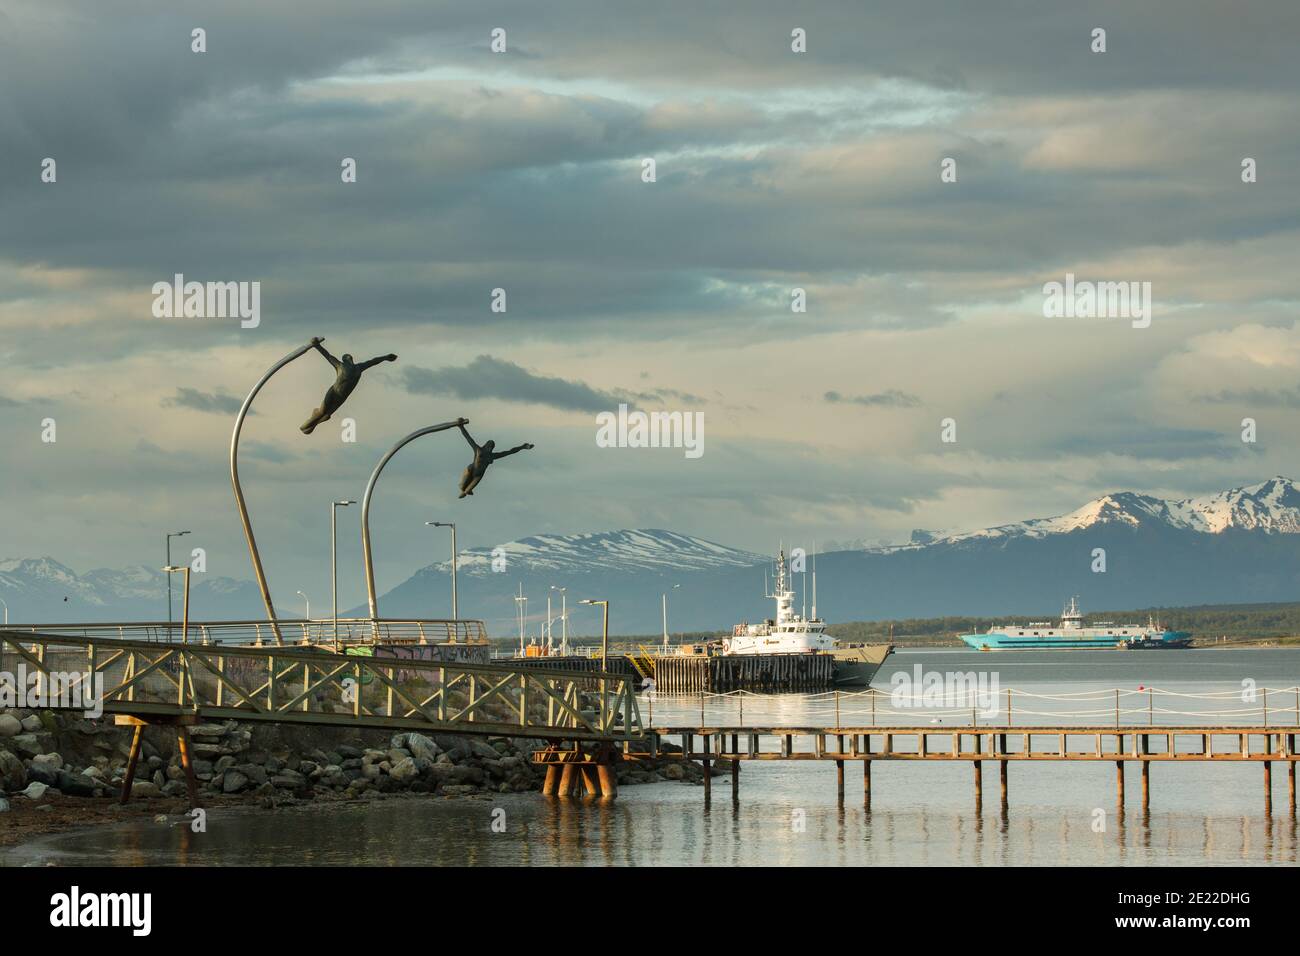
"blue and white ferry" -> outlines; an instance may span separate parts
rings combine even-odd
[[[1191,633],[1169,630],[1150,620],[1146,626],[1101,621],[1085,626],[1076,598],[1072,598],[1062,614],[1059,624],[1051,622],[1033,622],[1021,625],[992,626],[987,632],[961,635],[963,642],[978,650],[1043,649],[1146,649],[1185,648],[1191,644]]]

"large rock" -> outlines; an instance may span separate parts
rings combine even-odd
[[[58,772],[57,787],[63,794],[76,797],[92,797],[96,795],[97,788],[95,780],[82,774],[75,774],[65,769]]]
[[[131,793],[132,798],[152,798],[161,796],[161,788],[151,781],[137,780],[133,782]]]
[[[33,733],[25,732],[11,738],[11,748],[21,756],[30,759],[53,749],[53,736],[47,733]]]
[[[10,714],[0,714],[0,738],[9,738],[17,735],[23,731],[21,722],[15,717]]]
[[[21,725],[23,730],[29,733],[39,733],[45,729],[44,725],[40,717],[34,713],[21,720]]]
[[[32,782],[22,791],[22,795],[34,801],[38,801],[42,799],[49,787],[41,782]]]
[[[406,735],[404,745],[414,757],[422,757],[431,761],[436,759],[440,751],[439,747],[430,737],[414,732]]]
[[[392,779],[401,782],[411,781],[418,774],[414,759],[410,757],[404,757],[392,765],[389,775]]]
[[[10,805],[8,801],[0,796],[0,813],[4,813],[10,811]]]
[[[222,789],[225,794],[237,793],[247,788],[250,782],[249,777],[239,771],[231,768],[224,773]]]
[[[6,750],[0,750],[0,790],[11,792],[18,792],[24,789],[28,781],[27,769],[18,757]]]
[[[43,783],[48,786],[57,786],[57,781],[58,771],[46,764],[38,763],[33,761],[27,769],[27,779],[30,781],[34,780]]]
[[[55,771],[63,770],[64,766],[64,761],[61,755],[57,753],[40,754],[33,758],[31,762],[33,766],[40,764],[46,766]]]

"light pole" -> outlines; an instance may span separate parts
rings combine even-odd
[[[184,573],[183,615],[182,636],[182,643],[187,643],[188,633],[189,609],[190,577],[191,568],[188,564],[184,566],[173,566],[169,565],[161,569],[167,574],[169,585],[173,573]],[[170,641],[170,631],[167,639]]]
[[[669,645],[669,637],[667,621],[667,591],[662,594],[663,602],[663,646],[666,652]],[[674,584],[669,590],[680,588],[680,584]]]
[[[522,588],[522,583],[519,584],[519,595],[514,598],[517,605],[519,616],[520,637],[519,654],[521,658],[525,655],[525,636],[526,608],[527,598],[523,595]]]
[[[607,669],[608,632],[609,616],[609,601],[597,599],[582,599],[580,603],[588,605],[601,605],[603,609],[602,642],[601,649],[601,669],[602,675],[600,680],[601,726],[605,723],[607,706],[606,691],[606,685],[604,673]]]
[[[554,586],[550,586],[550,590],[557,590],[561,593],[562,603],[561,619],[562,623],[562,636],[561,651],[562,655],[567,655],[568,651],[567,636],[567,588]]]
[[[165,563],[169,568],[172,564],[170,556],[170,541],[172,537],[177,537],[191,534],[190,530],[166,533],[165,543],[166,545],[166,556]],[[168,588],[168,640],[170,640],[170,633],[173,621],[173,610],[171,580],[170,573],[167,578]]]
[[[3,617],[4,622],[4,626],[7,627],[8,623],[9,610],[6,602],[2,599],[0,599],[0,605],[3,605],[4,612]]]
[[[331,578],[333,634],[335,652],[339,650],[337,588],[337,507],[353,505],[356,501],[343,499],[332,502],[331,507]]]
[[[306,605],[306,621],[310,624],[311,617],[310,612],[310,602],[308,596],[301,590],[297,590],[297,594],[303,597]]]
[[[402,439],[389,450],[379,462],[371,475],[363,496],[362,507],[363,555],[365,565],[368,600],[372,625],[372,635],[378,638],[378,610],[369,527],[369,509],[374,489],[379,477],[389,460],[404,446],[415,439],[424,435],[446,430],[462,424],[468,424],[468,419],[460,418],[458,420],[425,427],[414,432]]]
[[[456,533],[456,526],[454,522],[443,522],[432,521],[426,522],[426,526],[441,527],[449,527],[451,531],[451,569],[452,591],[452,612],[453,620],[459,621],[458,610],[457,569],[457,554],[458,556]]]

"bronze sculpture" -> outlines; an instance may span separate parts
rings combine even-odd
[[[359,383],[362,373],[369,368],[385,361],[397,361],[397,355],[391,353],[359,364],[354,362],[351,354],[344,354],[341,360],[334,357],[320,344],[323,340],[320,336],[312,338],[311,343],[336,371],[336,381],[327,391],[320,406],[314,410],[312,416],[299,429],[305,434],[311,434],[316,426],[330,419],[333,413],[338,410]]]
[[[460,498],[473,494],[475,488],[481,481],[489,465],[496,460],[512,455],[520,451],[535,448],[533,444],[525,443],[504,452],[498,453],[494,452],[495,444],[494,440],[489,440],[481,446],[476,443],[462,424],[458,423],[458,427],[469,444],[474,450],[474,461],[464,470],[460,484]]]

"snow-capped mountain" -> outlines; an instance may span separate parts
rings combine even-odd
[[[1215,535],[1231,529],[1289,534],[1300,533],[1300,487],[1293,480],[1279,476],[1257,484],[1200,497],[1168,500],[1131,492],[1121,492],[1102,496],[1069,513],[1054,517],[1030,519],[1006,525],[948,535],[914,531],[912,543],[898,547],[912,549],[984,539],[1017,537],[1040,538],[1111,524],[1136,528],[1145,525],[1157,525]]]
[[[0,596],[9,606],[11,622],[88,622],[108,620],[157,620],[166,618],[167,576],[160,570],[141,564],[120,569],[96,569],[80,574],[51,557],[0,560]],[[259,593],[253,583],[226,577],[199,575],[192,581],[191,602],[197,618],[212,619],[261,618],[264,614]],[[179,613],[180,589],[176,581],[176,606]]]
[[[522,565],[535,572],[578,573],[589,571],[650,572],[684,573],[732,567],[748,567],[765,561],[764,556],[732,548],[692,536],[659,529],[635,529],[568,535],[545,534],[527,537],[491,548],[465,549],[458,558],[458,574],[493,574],[493,564]],[[449,560],[433,566],[432,571],[447,573],[451,566]]]

